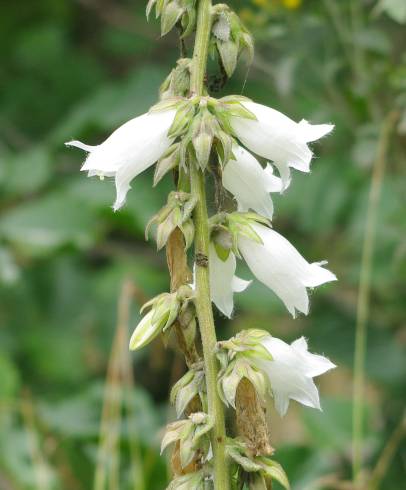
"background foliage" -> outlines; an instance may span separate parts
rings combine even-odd
[[[172,413],[167,404],[169,386],[184,372],[180,356],[157,341],[149,348],[128,357],[125,330],[134,328],[142,300],[167,289],[166,258],[143,240],[145,224],[164,202],[171,185],[170,178],[151,192],[151,172],[144,173],[134,184],[126,207],[115,215],[110,208],[115,190],[111,182],[88,179],[78,171],[84,154],[64,148],[63,143],[74,137],[95,145],[125,120],[146,111],[156,100],[158,87],[178,57],[176,35],[159,40],[157,24],[144,21],[144,2],[131,0],[41,0],[3,3],[0,19],[0,331],[0,488],[5,490],[92,489],[112,489],[162,490],[167,480],[167,468],[159,453],[159,432]],[[357,293],[369,185],[384,121],[390,113],[399,119],[390,134],[387,167],[379,209],[368,334],[365,459],[369,470],[375,469],[385,447],[388,461],[376,474],[386,490],[398,489],[404,480],[406,459],[399,434],[404,408],[406,369],[405,357],[406,225],[405,214],[406,98],[406,8],[403,0],[361,1],[339,0],[243,0],[233,2],[257,40],[256,60],[223,89],[228,93],[242,93],[299,119],[304,117],[314,122],[332,121],[337,125],[334,134],[317,147],[311,177],[296,172],[290,191],[276,202],[275,226],[311,260],[329,259],[329,267],[339,275],[339,282],[321,289],[313,296],[311,315],[292,321],[274,296],[257,284],[237,298],[237,318],[233,322],[217,316],[219,337],[226,338],[242,327],[268,328],[274,334],[288,340],[301,335],[308,337],[312,350],[328,355],[340,368],[321,381],[323,413],[293,406],[285,420],[272,412],[270,418],[277,458],[285,465],[295,489],[345,488],[336,482],[350,479],[352,364]],[[133,297],[128,323],[126,301]],[[102,436],[99,440],[99,424],[102,416]],[[117,321],[117,303],[122,296]]]

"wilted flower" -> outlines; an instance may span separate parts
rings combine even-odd
[[[279,111],[263,105],[248,101],[242,101],[240,104],[256,116],[256,120],[239,117],[232,117],[230,121],[233,130],[241,142],[249,149],[259,155],[272,161],[278,169],[284,184],[285,189],[290,182],[290,173],[289,166],[304,172],[309,172],[312,153],[308,146],[310,142],[315,141],[332,131],[334,126],[330,124],[312,125],[303,119],[298,124]]]
[[[279,339],[269,336],[262,341],[262,345],[267,349],[272,357],[272,361],[259,358],[254,362],[265,372],[269,379],[276,409],[283,416],[287,411],[290,399],[294,400],[306,406],[321,410],[318,390],[312,378],[322,374],[336,367],[330,360],[323,356],[309,353],[306,339],[302,337],[296,340],[290,345]]]
[[[263,168],[254,156],[242,147],[236,144],[233,148],[233,154],[236,159],[230,159],[223,171],[222,181],[225,188],[234,195],[238,205],[238,210],[244,212],[250,209],[265,217],[272,219],[273,211],[273,203],[270,194],[272,192],[281,192],[283,187],[281,179],[273,175],[272,167]]]
[[[130,120],[115,131],[100,145],[92,146],[84,144],[79,141],[70,141],[65,145],[77,147],[89,152],[88,156],[81,170],[88,171],[89,176],[97,175],[101,177],[115,177],[117,195],[113,210],[118,210],[125,202],[127,193],[130,188],[130,182],[138,175],[156,162],[170,146],[174,140],[167,136],[177,110],[171,110],[147,113]]]

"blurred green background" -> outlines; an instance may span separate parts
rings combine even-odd
[[[143,240],[145,223],[163,204],[172,185],[170,177],[152,191],[151,171],[137,177],[124,210],[113,214],[114,183],[89,179],[79,172],[84,153],[64,148],[64,142],[74,138],[95,145],[127,119],[145,112],[157,99],[158,88],[178,57],[178,41],[174,33],[160,40],[158,23],[144,19],[144,0],[25,0],[2,2],[0,23],[0,490],[117,490],[162,490],[168,481],[167,461],[158,455],[161,429],[174,415],[167,402],[169,389],[184,371],[183,358],[172,348],[166,349],[159,340],[140,353],[128,354],[127,335],[137,323],[139,306],[146,299],[169,288],[164,254]],[[351,418],[352,374],[358,284],[370,184],[374,165],[387,161],[378,210],[366,368],[365,468],[376,476],[379,489],[398,490],[405,482],[406,453],[402,438],[406,377],[405,347],[406,339],[406,166],[406,5],[404,0],[243,0],[232,2],[256,37],[256,57],[251,67],[242,65],[236,77],[224,87],[224,93],[240,93],[281,110],[295,119],[336,123],[335,133],[314,148],[316,155],[310,176],[296,172],[287,195],[277,198],[274,226],[298,247],[310,261],[329,259],[329,268],[339,276],[339,282],[319,289],[313,296],[310,316],[292,320],[273,294],[256,283],[236,299],[236,319],[229,322],[217,315],[218,336],[225,339],[243,327],[265,328],[288,341],[305,334],[312,350],[328,356],[340,367],[320,380],[323,413],[293,405],[284,420],[271,411],[272,443],[296,490],[352,488],[341,482],[351,478]],[[242,268],[241,275],[247,279],[250,273]]]

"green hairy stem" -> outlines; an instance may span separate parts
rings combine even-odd
[[[226,438],[223,406],[217,392],[217,383],[218,367],[215,352],[215,347],[217,342],[210,295],[208,262],[209,246],[209,233],[204,174],[194,165],[190,165],[192,194],[199,198],[194,213],[195,236],[196,272],[196,306],[202,341],[206,377],[208,404],[208,413],[214,424],[211,436],[211,440],[213,452],[214,486],[215,490],[227,490],[229,486],[229,475],[225,452],[225,444]],[[203,95],[211,25],[211,0],[200,0],[198,6],[197,28],[193,58],[191,78],[191,91],[197,95]]]

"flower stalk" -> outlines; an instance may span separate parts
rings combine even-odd
[[[196,297],[195,301],[203,348],[208,406],[208,413],[214,422],[211,438],[213,452],[214,486],[215,490],[227,490],[229,486],[229,474],[226,461],[225,448],[226,440],[224,408],[217,391],[218,366],[215,351],[217,341],[213,316],[210,291],[208,263],[210,239],[204,174],[194,165],[190,165],[192,194],[198,199],[194,212],[195,236],[196,284]],[[211,0],[200,0],[198,6],[197,27],[191,73],[191,91],[196,95],[203,95],[211,27]]]

